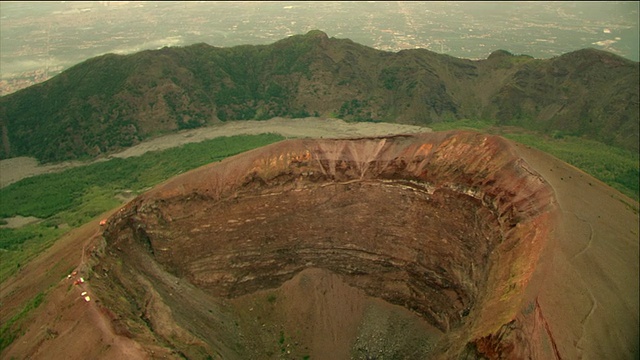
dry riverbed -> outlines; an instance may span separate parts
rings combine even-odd
[[[417,126],[386,123],[348,123],[339,119],[310,117],[299,119],[275,118],[265,121],[241,121],[229,122],[219,125],[183,131],[151,139],[107,157],[94,160],[94,162],[105,161],[110,157],[117,157],[124,158],[142,155],[149,151],[159,151],[189,143],[200,142],[218,137],[248,134],[276,133],[286,137],[299,138],[303,137],[316,138],[338,138],[361,137],[408,133],[431,132],[429,128]],[[0,188],[25,178],[46,173],[59,172],[72,167],[87,165],[92,162],[70,161],[54,164],[40,165],[35,158],[25,157],[17,157],[0,161]]]

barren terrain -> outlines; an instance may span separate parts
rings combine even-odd
[[[181,175],[140,196],[111,214],[102,234],[97,221],[72,232],[2,286],[3,320],[26,299],[46,290],[45,302],[30,315],[35,319],[2,357],[62,359],[69,356],[91,358],[440,358],[628,359],[638,356],[638,223],[637,204],[590,176],[543,153],[494,136],[469,132],[445,132],[343,139],[292,139],[244,153]],[[93,299],[86,303],[79,294],[86,290]],[[87,282],[72,285],[81,275]],[[75,266],[79,273],[66,278]]]

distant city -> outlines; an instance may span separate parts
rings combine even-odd
[[[219,47],[249,44],[269,44],[286,37],[316,29],[326,32],[330,37],[345,38],[381,50],[394,52],[406,49],[421,48],[461,58],[484,59],[492,52],[499,49],[540,58],[549,58],[587,47],[605,50],[635,61],[639,60],[639,2],[354,2],[37,2],[16,2],[2,1],[0,7],[0,95],[5,95],[46,80],[66,69],[89,58],[107,53],[126,54],[169,46],[185,46],[202,42]]]

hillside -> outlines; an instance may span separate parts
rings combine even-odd
[[[128,147],[159,134],[231,120],[266,119],[276,116],[301,117],[311,115],[334,116],[353,121],[383,121],[422,125],[457,119],[491,119],[501,125],[515,125],[551,133],[584,136],[630,150],[638,151],[639,64],[600,50],[585,49],[545,61],[498,51],[484,60],[474,61],[437,54],[423,49],[407,50],[394,53],[380,51],[343,39],[329,38],[322,31],[312,31],[304,35],[293,36],[269,45],[219,48],[203,44],[123,55],[109,54],[88,60],[69,69],[48,81],[0,98],[1,158],[29,155],[45,162],[91,157]]]

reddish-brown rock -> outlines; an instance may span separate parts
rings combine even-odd
[[[234,358],[466,358],[511,359],[629,358],[638,352],[638,216],[629,200],[585,174],[549,156],[494,136],[469,132],[446,132],[373,138],[289,140],[249,152],[185,173],[133,200],[110,218],[104,230],[105,242],[94,252],[91,285],[116,335],[133,339],[151,356]]]
[[[322,268],[340,275],[345,282],[367,294],[410,309],[440,331],[434,345],[450,342],[448,334],[462,334],[464,341],[451,344],[459,350],[469,341],[497,332],[514,318],[523,301],[524,291],[546,240],[551,223],[550,215],[556,208],[551,188],[500,138],[472,133],[438,134],[343,140],[293,140],[266,147],[187,174],[153,190],[128,205],[111,223],[106,234],[109,249],[122,249],[122,256],[134,271],[162,278],[167,274],[186,280],[209,296],[231,298],[278,287],[306,268]]]

